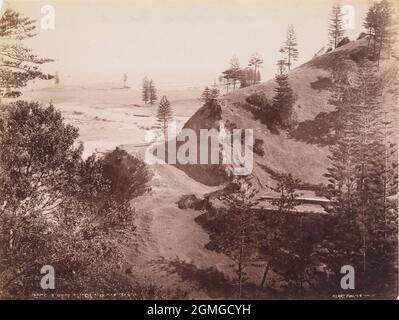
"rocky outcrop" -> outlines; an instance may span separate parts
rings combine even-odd
[[[317,57],[327,53],[333,50],[332,49],[330,46],[323,46],[315,55],[315,57]]]
[[[220,102],[216,100],[212,100],[199,109],[184,125],[184,129],[191,129],[196,133],[197,141],[197,164],[183,164],[177,163],[176,167],[183,171],[192,178],[206,185],[215,186],[222,184],[229,180],[229,172],[226,168],[226,166],[220,163],[218,164],[200,164],[200,154],[201,150],[199,136],[200,138],[200,130],[205,129],[209,130],[213,129],[220,130],[220,121],[222,118],[222,106]],[[210,159],[211,148],[208,145],[208,159]],[[178,141],[177,148],[185,142]]]
[[[183,209],[188,209],[201,210],[206,208],[207,200],[205,199],[201,199],[197,198],[194,194],[189,194],[191,195],[184,195],[180,198],[178,202],[177,201],[178,208]]]
[[[341,47],[349,43],[350,43],[350,41],[348,37],[345,37],[340,41],[339,42],[337,45],[337,48]]]

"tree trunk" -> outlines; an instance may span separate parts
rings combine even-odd
[[[240,249],[240,251],[238,259],[238,299],[241,299],[242,293],[242,284],[243,266],[243,261],[244,247],[243,230],[241,230]]]
[[[377,62],[377,66],[379,66],[381,54],[383,44],[383,40],[382,35],[379,42],[379,46],[377,60],[378,58]]]
[[[370,47],[371,33],[371,28],[369,28],[368,37],[368,42],[367,51],[369,57],[370,55]]]
[[[366,254],[367,256],[366,249],[366,245],[367,247],[366,240],[367,231],[366,220],[365,203],[366,202],[362,201],[361,206],[361,211],[363,226],[362,234],[363,250],[363,269],[364,275],[366,272]],[[364,162],[361,166],[361,172],[360,187],[359,187],[361,198],[363,198],[363,181],[365,174],[365,167]]]
[[[384,145],[385,149],[384,162],[384,175],[383,196],[383,206],[384,226],[384,239],[387,239],[387,198],[388,178],[388,162],[389,154],[388,150],[387,131],[387,126],[386,111],[384,114]]]
[[[267,262],[265,266],[264,272],[261,280],[260,287],[262,289],[263,289],[266,281],[267,276],[270,266],[270,262]]]
[[[365,275],[366,271],[366,236],[364,232],[363,237],[363,272]]]
[[[241,299],[242,291],[242,267],[241,260],[238,265],[238,288],[239,286],[238,291],[238,299]]]

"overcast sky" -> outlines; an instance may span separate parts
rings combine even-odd
[[[159,87],[167,88],[172,87],[201,86],[212,83],[227,66],[234,55],[239,59],[242,66],[246,66],[251,53],[258,52],[264,59],[264,65],[261,71],[263,81],[273,77],[276,71],[276,62],[279,56],[278,51],[285,39],[287,27],[291,23],[295,29],[299,46],[299,59],[293,66],[297,66],[309,60],[328,40],[328,18],[333,1],[327,0],[221,0],[217,1],[203,0],[170,1],[166,0],[112,0],[107,1],[81,0],[48,0],[44,1],[28,0],[10,0],[7,5],[30,17],[38,19],[38,36],[26,42],[39,55],[57,60],[46,67],[46,71],[54,72],[58,71],[63,82],[69,84],[82,84],[102,82],[121,82],[124,72],[129,76],[128,84],[138,88],[144,75],[152,78]],[[371,0],[355,0],[353,1],[341,1],[341,5],[352,5],[354,9],[354,29],[348,31],[348,36],[355,39],[362,30],[362,22]],[[55,9],[55,30],[40,30],[41,6],[51,4]]]

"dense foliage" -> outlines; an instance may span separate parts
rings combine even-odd
[[[134,211],[129,204],[130,199],[145,192],[149,175],[143,163],[122,151],[116,150],[102,159],[93,155],[86,159],[81,158],[83,147],[75,142],[79,134],[77,129],[64,123],[61,114],[53,106],[43,107],[38,104],[19,101],[11,105],[7,118],[1,120],[0,127],[0,281],[2,295],[29,295],[43,292],[40,286],[40,270],[43,265],[52,265],[56,271],[56,293],[96,293],[123,292],[129,290],[129,285],[121,285],[117,278],[117,274],[123,255],[119,245],[131,237],[134,226]]]

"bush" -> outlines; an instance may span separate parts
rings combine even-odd
[[[270,290],[285,290],[281,293],[286,297],[291,294],[294,298],[304,294],[313,295],[313,290],[305,291],[321,284],[326,286],[316,274],[316,268],[320,265],[319,257],[315,253],[316,248],[323,238],[326,226],[322,217],[309,213],[304,215],[293,212],[286,212],[282,215],[275,210],[257,209],[252,209],[250,213],[256,225],[255,229],[249,233],[248,237],[255,241],[257,247],[250,263],[253,268],[259,268],[268,262],[274,275],[273,279],[279,282],[266,281],[266,287]],[[232,217],[231,209],[219,208],[216,213],[205,212],[195,219],[209,234],[210,241],[206,245],[206,249],[229,254],[221,245],[229,232],[238,226]],[[252,275],[248,272],[248,277],[253,281],[258,281]],[[250,298],[254,297],[254,290]]]
[[[271,105],[270,104],[267,98],[265,93],[261,92],[256,92],[252,94],[246,99],[248,103],[249,103],[262,108],[266,108]]]
[[[0,119],[0,166],[3,170],[3,178],[10,179],[8,183],[3,183],[0,187],[0,201],[17,202],[27,198],[34,191],[48,187],[52,185],[57,187],[59,192],[61,188],[65,189],[67,180],[73,180],[80,162],[82,147],[75,147],[74,143],[78,136],[78,129],[64,123],[61,114],[51,105],[44,109],[37,103],[30,103],[23,101],[19,101],[11,105],[8,113],[4,119]]]
[[[178,208],[183,209],[188,209],[201,210],[205,208],[207,203],[208,202],[204,199],[200,199],[198,198],[193,194],[189,195],[184,195],[178,200],[177,205],[178,203]]]
[[[117,199],[126,199],[130,200],[133,198],[141,195],[148,191],[147,182],[149,182],[151,178],[150,172],[144,162],[122,150],[117,147],[115,150],[105,155],[103,162],[103,177],[110,181],[110,194]]]
[[[322,146],[330,145],[335,143],[336,139],[336,134],[338,126],[338,115],[337,110],[329,113],[322,112],[317,115],[314,120],[307,120],[303,122],[299,123],[296,129],[290,132],[291,137],[295,139]]]
[[[34,293],[43,293],[40,284],[40,270],[43,265],[52,265],[56,270],[56,289],[50,293],[59,294],[78,294],[90,292],[102,293],[111,292],[120,293],[130,289],[116,281],[113,276],[121,265],[123,256],[120,246],[124,234],[119,230],[131,231],[133,227],[133,213],[127,201],[144,191],[148,175],[143,163],[117,149],[107,158],[99,158],[94,155],[85,160],[81,157],[83,148],[75,143],[78,136],[78,129],[65,124],[61,115],[52,105],[45,107],[33,102],[18,101],[10,106],[9,111],[0,124],[0,296],[30,296]],[[111,165],[113,159],[119,159],[116,165]]]
[[[310,83],[311,88],[319,91],[324,90],[329,90],[333,84],[331,79],[327,77],[317,77],[319,78],[315,81]]]
[[[264,156],[265,152],[264,151],[264,141],[261,139],[255,138],[253,150],[253,152],[259,155],[260,156]]]
[[[250,105],[246,108],[255,115],[256,120],[260,120],[262,123],[266,124],[269,130],[274,133],[278,133],[278,127],[280,123],[280,117],[278,111],[274,107],[272,103],[270,103],[266,96],[266,94],[262,92],[256,92],[245,99]]]

